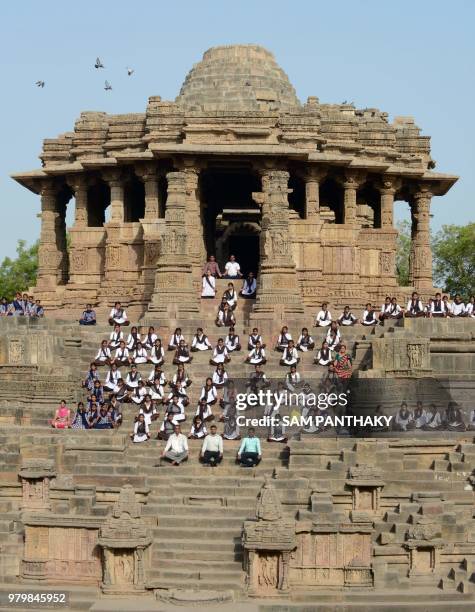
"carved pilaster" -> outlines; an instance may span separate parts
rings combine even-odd
[[[430,245],[430,207],[432,194],[426,186],[423,186],[412,195],[411,210],[412,221],[411,240],[410,267],[410,278],[411,284],[419,290],[431,289],[433,285],[432,276],[432,253]]]
[[[185,175],[186,193],[186,218],[187,234],[189,238],[189,248],[194,287],[196,291],[200,291],[202,265],[206,258],[206,250],[204,240],[204,233],[200,207],[199,190],[199,185],[200,167],[195,159],[191,158],[184,161],[184,165],[183,170]]]
[[[58,285],[58,279],[61,275],[62,256],[59,246],[61,241],[59,236],[59,232],[61,225],[60,215],[57,198],[58,198],[58,187],[50,180],[44,180],[41,185],[41,227],[40,242],[38,256],[38,266],[37,289],[44,291],[47,290],[52,290]]]
[[[325,168],[313,166],[310,166],[307,170],[305,177],[306,203],[306,214],[308,219],[318,220],[320,215],[319,206],[319,190],[320,184],[327,172]]]
[[[297,282],[297,275],[289,232],[288,186],[289,172],[281,170],[265,170],[262,176],[262,192],[254,195],[255,200],[261,205],[262,217],[260,244],[260,270],[258,280],[257,298],[253,310],[253,315],[270,314],[274,319],[278,312],[284,318],[288,315],[303,314],[302,300]]]
[[[342,183],[344,188],[344,225],[356,225],[357,219],[357,190],[364,180],[363,174],[355,171],[347,171]]]
[[[186,176],[184,172],[174,172],[167,173],[168,190],[167,206],[165,216],[165,229],[161,238],[160,253],[158,259],[154,290],[149,308],[149,312],[170,320],[198,313],[199,309],[197,293],[193,290],[192,275],[192,270],[186,226]]]
[[[112,223],[122,223],[124,220],[124,182],[120,170],[116,169],[108,170],[103,173],[103,177],[110,187],[111,215],[110,219]]]
[[[395,195],[397,187],[395,180],[384,176],[382,180],[377,186],[380,192],[381,222],[381,228],[393,228],[393,223],[394,195]]]
[[[144,184],[145,198],[145,211],[144,218],[149,221],[152,221],[159,218],[159,200],[158,181],[157,166],[154,164],[146,164],[135,167],[135,173]]]
[[[88,181],[86,176],[82,174],[75,175],[67,176],[67,182],[73,191],[75,199],[75,215],[74,228],[82,228],[87,227],[88,223],[87,214],[87,197]]]

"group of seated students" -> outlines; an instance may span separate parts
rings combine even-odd
[[[471,411],[468,423],[465,423],[462,411],[456,402],[449,401],[446,409],[440,413],[434,403],[430,404],[427,409],[424,408],[422,401],[417,401],[416,407],[413,411],[408,407],[407,402],[403,401],[400,406],[393,420],[393,431],[403,432],[415,430],[434,431],[438,430],[453,431],[475,431],[475,408]]]
[[[44,309],[39,299],[35,300],[33,295],[29,295],[26,293],[16,292],[14,299],[10,303],[5,296],[0,299],[0,316],[21,316],[33,318],[37,318],[44,317]]]

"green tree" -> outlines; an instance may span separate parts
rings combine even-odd
[[[22,291],[26,290],[31,286],[35,286],[38,266],[38,241],[29,247],[26,247],[26,241],[19,239],[17,247],[17,256],[14,260],[6,256],[0,266],[0,297],[4,296],[10,300],[14,295],[16,291]]]
[[[432,242],[432,247],[434,259],[434,275],[435,285],[441,287],[452,295],[459,293],[466,298],[475,293],[475,223],[470,223],[464,226],[444,225],[436,234]]]
[[[409,286],[409,260],[411,245],[411,225],[409,221],[405,220],[397,223],[396,228],[399,232],[397,240],[396,261],[396,271],[399,286]]]

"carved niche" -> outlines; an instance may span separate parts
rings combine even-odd
[[[22,340],[17,338],[10,338],[8,345],[8,363],[13,365],[16,364],[22,364],[24,360],[24,345]]]
[[[381,471],[374,466],[365,464],[359,464],[350,468],[349,479],[345,483],[352,489],[352,508],[351,519],[356,522],[361,521],[370,520],[375,517],[380,513],[380,501],[381,491],[384,485],[381,475]]]
[[[49,494],[50,482],[56,475],[53,461],[45,459],[24,459],[19,474],[22,484],[22,510],[50,510],[50,499]]]
[[[70,257],[71,264],[71,268],[72,272],[87,272],[87,250],[82,248],[75,248],[71,250],[71,259]]]
[[[410,527],[406,535],[406,542],[405,546],[409,553],[409,569],[408,576],[431,576],[438,570],[440,563],[440,555],[444,545],[441,529],[440,525],[433,522],[425,522],[421,522]]]
[[[144,558],[144,551],[151,543],[151,537],[141,517],[141,509],[140,504],[136,502],[134,488],[130,485],[125,485],[120,492],[120,496],[106,522],[100,529],[98,543],[103,548],[103,580],[101,585],[102,591],[106,594],[136,594],[145,593]]]
[[[283,517],[281,502],[270,480],[267,479],[260,492],[256,510],[257,521],[246,521],[244,525],[242,541],[245,552],[244,567],[246,574],[246,584],[249,595],[262,597],[279,596],[290,591],[288,579],[290,553],[295,547],[295,521],[289,520]]]

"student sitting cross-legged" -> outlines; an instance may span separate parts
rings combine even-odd
[[[224,340],[225,345],[228,353],[235,351],[240,351],[241,347],[239,337],[235,332],[234,326],[231,326],[227,335]]]
[[[169,436],[164,450],[162,453],[161,457],[170,461],[172,465],[177,466],[188,459],[188,445],[187,438],[181,432],[181,428],[178,424],[174,426],[174,433]]]
[[[260,462],[262,457],[260,441],[255,435],[255,429],[251,427],[248,431],[248,436],[243,439],[237,454],[237,460],[240,465],[244,467],[254,467]]]
[[[88,303],[79,320],[79,324],[82,325],[96,325],[96,314],[94,310],[92,308],[92,304]]]
[[[191,351],[195,352],[200,351],[212,350],[212,346],[208,338],[204,333],[203,328],[198,327],[196,333],[193,337],[191,347]]]
[[[223,455],[223,438],[218,434],[216,425],[211,425],[209,434],[204,439],[200,455],[200,457],[204,465],[215,467],[222,461]]]

